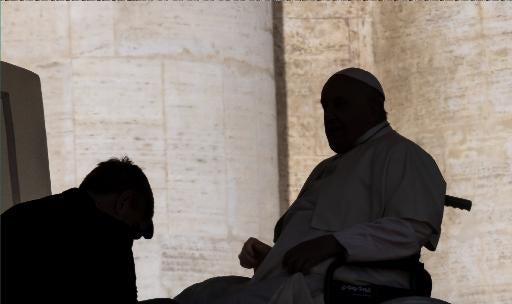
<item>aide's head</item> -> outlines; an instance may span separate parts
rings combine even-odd
[[[357,68],[349,68],[340,71],[331,76],[325,84],[322,90],[321,97],[321,102],[324,112],[324,120],[325,132],[331,149],[337,153],[341,154],[350,150],[354,145],[358,138],[373,126],[387,119],[387,115],[384,106],[385,95],[379,82],[371,73]]]
[[[152,219],[154,211],[154,203],[153,194],[147,178],[141,169],[136,165],[127,157],[119,159],[114,158],[100,163],[88,174],[78,188],[86,191],[92,196],[95,201],[97,208],[104,212],[128,225],[134,239],[138,239],[142,236],[147,239],[153,238],[153,224]]]

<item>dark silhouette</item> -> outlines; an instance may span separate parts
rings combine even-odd
[[[98,164],[96,168],[88,174],[79,187],[70,189],[62,193],[15,205],[1,215],[1,303],[14,303],[137,303],[136,279],[132,249],[133,240],[142,237],[151,238],[153,233],[153,195],[148,181],[142,170],[125,157],[121,159],[112,159]]]

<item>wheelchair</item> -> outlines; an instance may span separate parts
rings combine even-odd
[[[429,273],[424,269],[424,265],[420,261],[420,253],[415,255],[401,260],[360,263],[352,263],[349,265],[356,265],[364,267],[372,267],[384,269],[396,269],[408,271],[410,275],[411,289],[403,289],[380,286],[361,286],[349,284],[335,279],[334,276],[335,271],[347,263],[342,259],[338,259],[331,263],[326,273],[324,285],[324,304],[432,304],[451,304],[445,301],[431,297],[432,281]],[[447,195],[445,197],[445,206],[470,211],[473,203],[469,200]]]

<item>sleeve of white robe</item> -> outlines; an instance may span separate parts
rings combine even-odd
[[[380,219],[370,223],[356,225],[334,234],[339,243],[346,249],[348,254],[347,261],[352,262],[359,262],[391,260],[403,258],[411,256],[417,253],[420,249],[429,239],[432,233],[432,229],[429,224],[409,219],[404,219],[389,217]]]
[[[414,143],[407,140],[395,146],[390,152],[386,158],[380,195],[385,207],[383,217],[392,217],[412,220],[416,222],[428,223],[432,229],[432,233],[425,245],[425,247],[431,250],[435,250],[441,231],[441,224],[443,216],[445,195],[446,191],[446,184],[436,163],[432,157],[420,147]]]
[[[383,217],[372,222],[356,225],[335,233],[337,240],[347,249],[349,261],[369,261],[390,260],[402,258],[416,254],[424,246],[434,251],[439,238],[443,213],[446,184],[433,158],[418,146],[410,141],[405,141],[400,145],[395,146],[386,157],[385,165],[386,169],[383,174],[382,199],[385,203],[385,209]]]

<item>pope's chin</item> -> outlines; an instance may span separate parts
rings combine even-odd
[[[329,145],[329,146],[334,152],[338,154],[342,154],[348,152],[352,147],[353,146],[346,141],[341,140],[338,138],[332,138],[334,137],[328,135],[327,138]]]

